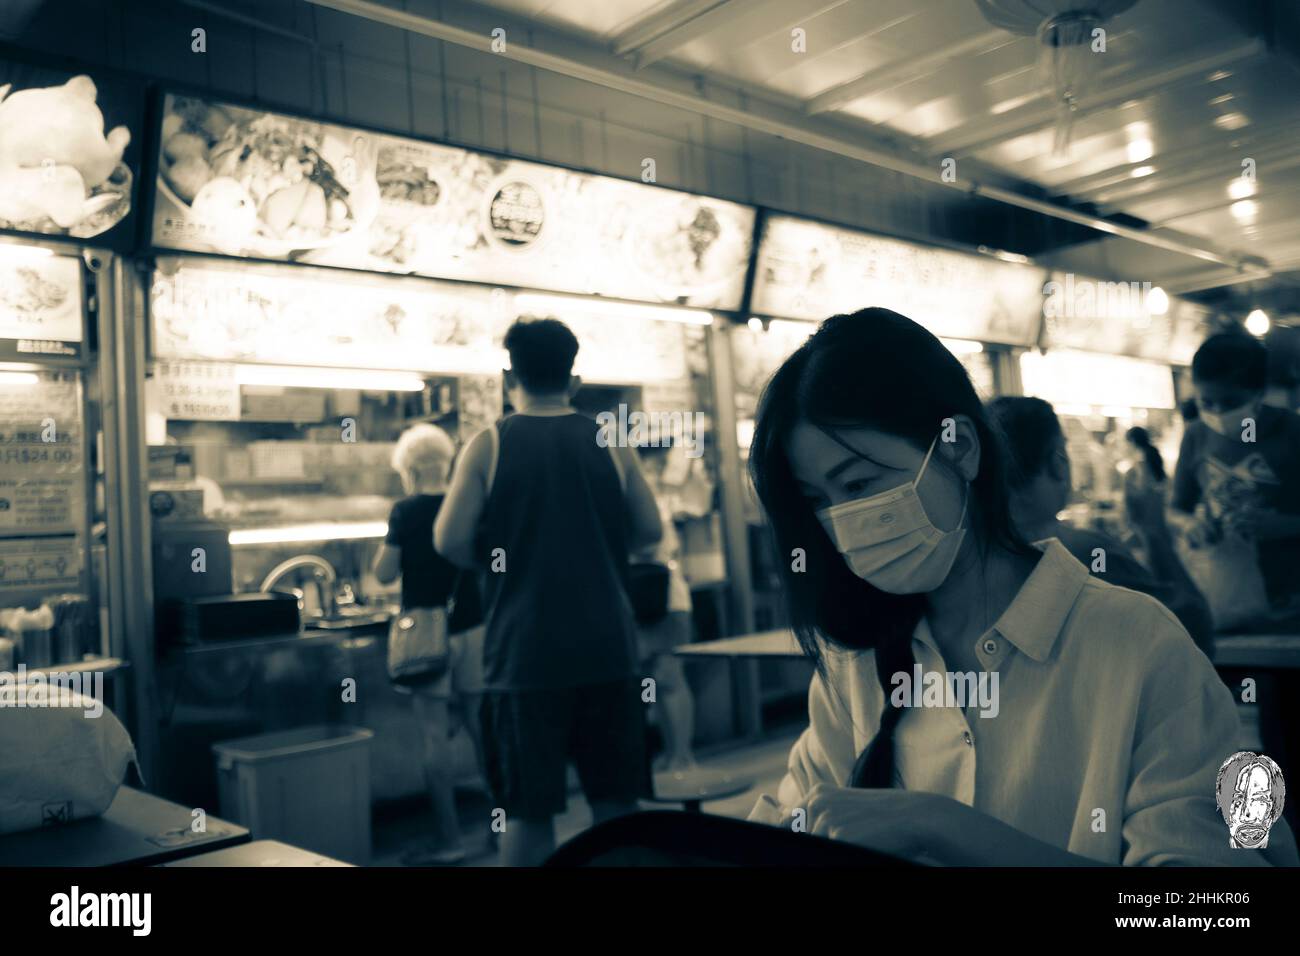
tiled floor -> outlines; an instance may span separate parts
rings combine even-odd
[[[735,796],[702,804],[703,812],[742,818],[749,813],[760,793],[774,791],[784,772],[787,755],[799,729],[795,728],[772,736],[763,742],[700,758],[699,763],[704,769],[752,776],[756,782],[751,789]],[[401,855],[426,838],[429,819],[428,803],[413,800],[398,807],[387,807],[375,816],[371,866],[401,866]],[[487,845],[491,810],[487,796],[479,791],[462,791],[457,794],[461,828],[469,854],[463,866],[498,866],[496,853]],[[580,791],[570,792],[568,811],[556,819],[557,846],[563,843],[591,825],[591,812]],[[663,809],[672,805],[644,803],[645,809]]]

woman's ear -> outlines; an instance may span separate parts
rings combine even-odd
[[[947,461],[967,481],[973,481],[979,471],[982,450],[978,431],[973,420],[968,416],[960,414],[944,420],[939,437],[939,444],[944,447],[944,451]]]

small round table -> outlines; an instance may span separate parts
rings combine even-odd
[[[658,803],[680,803],[687,812],[701,813],[703,802],[738,795],[755,785],[751,776],[700,769],[693,769],[685,771],[667,771],[654,774],[654,795],[651,800]]]

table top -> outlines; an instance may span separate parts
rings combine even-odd
[[[787,629],[778,629],[711,641],[680,645],[673,649],[674,654],[682,656],[754,657],[795,659],[804,656],[793,633]]]
[[[250,835],[247,829],[210,815],[206,816],[206,832],[196,833],[191,831],[192,809],[123,785],[109,808],[102,816],[59,825],[0,836],[0,866],[94,866],[147,865],[248,842]]]
[[[655,773],[654,778],[654,802],[680,802],[688,800],[714,800],[736,795],[750,789],[754,784],[754,777],[742,774],[732,774],[702,769],[684,771]]]
[[[1245,667],[1300,668],[1300,633],[1278,634],[1216,634],[1214,664],[1221,667]]]
[[[164,867],[350,867],[355,865],[273,840],[257,840],[240,845],[214,851],[201,853],[158,865]]]

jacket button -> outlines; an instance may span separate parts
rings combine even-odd
[[[994,654],[997,650],[997,642],[992,639],[987,639],[983,644],[983,649],[986,654]]]
[[[966,745],[973,745],[973,737],[969,731],[965,731],[963,734],[963,739]]]

